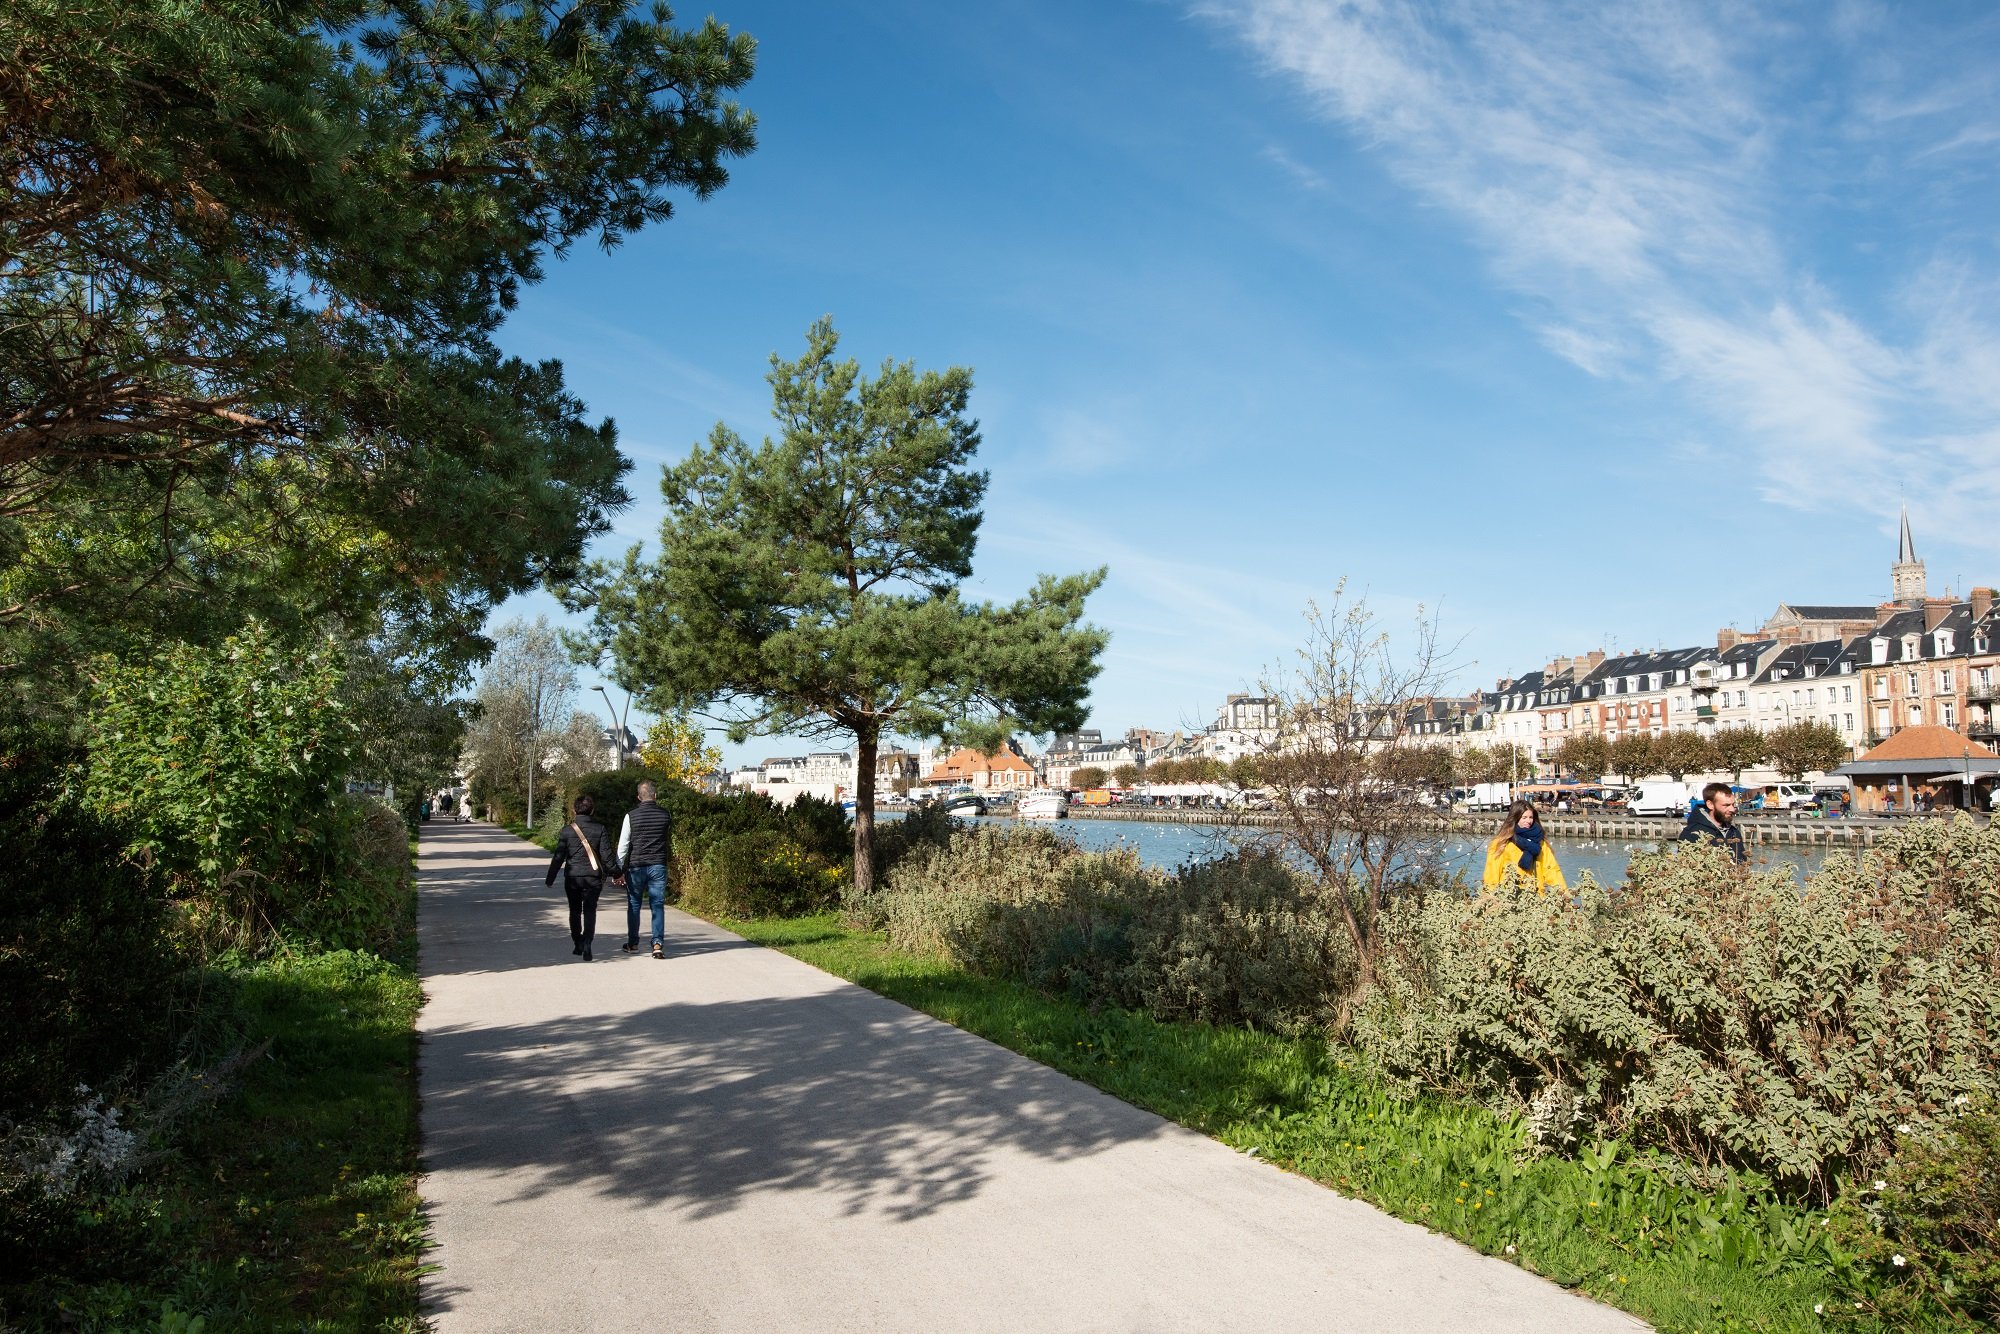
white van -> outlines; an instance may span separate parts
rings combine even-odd
[[[1764,810],[1795,810],[1810,807],[1816,802],[1813,786],[1804,783],[1783,782],[1765,786]]]
[[[1648,780],[1637,785],[1630,798],[1629,807],[1632,814],[1685,817],[1691,804],[1699,800],[1701,785],[1669,780]]]

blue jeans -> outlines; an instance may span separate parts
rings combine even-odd
[[[651,906],[651,939],[654,945],[661,945],[664,940],[664,909],[667,884],[667,868],[662,864],[626,867],[628,911],[628,942],[636,943],[638,939],[640,906],[643,895],[649,895]]]

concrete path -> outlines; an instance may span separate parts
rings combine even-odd
[[[608,896],[595,963],[572,958],[560,891],[543,888],[541,851],[491,826],[428,824],[421,845],[423,1192],[432,1210],[440,1271],[425,1281],[425,1306],[442,1331],[1271,1331],[1631,1331],[1639,1322],[1119,1102],[1038,1064],[682,914],[671,914],[667,962],[621,954],[623,895]]]

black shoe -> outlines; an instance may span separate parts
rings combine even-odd
[[[582,954],[584,947],[581,938],[573,935],[573,954]]]
[[[636,940],[632,940],[624,943],[620,946],[621,951],[630,954],[636,954],[639,950],[639,946]]]
[[[592,948],[589,943],[585,943],[581,948],[582,958],[587,962],[592,961]]]

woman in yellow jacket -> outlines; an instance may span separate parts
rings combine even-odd
[[[1566,884],[1552,848],[1546,845],[1544,831],[1534,804],[1522,798],[1512,803],[1505,819],[1488,845],[1482,884],[1488,888],[1495,888],[1519,878],[1534,885],[1538,894],[1553,889],[1566,892]]]

